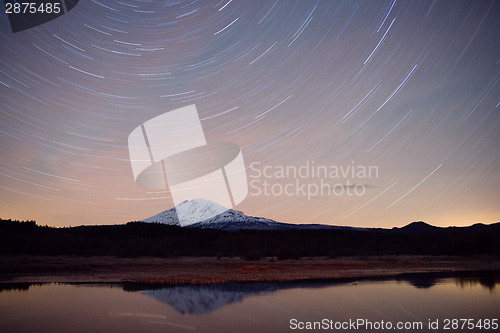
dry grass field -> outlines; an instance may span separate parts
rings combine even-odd
[[[274,258],[267,258],[256,261],[250,261],[238,258],[189,257],[171,258],[138,257],[134,258],[56,256],[0,256],[0,282],[135,282],[177,284],[191,284],[220,283],[238,281],[291,281],[317,279],[361,278],[391,276],[408,273],[476,271],[485,270],[500,270],[500,258],[487,256],[469,257],[433,256],[393,256],[329,258],[308,258],[297,260],[287,260],[279,261]]]

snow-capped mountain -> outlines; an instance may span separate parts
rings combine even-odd
[[[141,222],[154,222],[185,227],[211,228],[224,229],[239,229],[243,228],[258,229],[264,229],[268,228],[275,229],[280,229],[277,226],[281,224],[272,220],[258,217],[251,217],[246,215],[239,211],[228,209],[214,202],[203,199],[193,199],[195,200],[184,201],[175,207],[143,220]],[[180,221],[179,216],[182,216],[182,224]]]
[[[172,208],[172,209],[167,210],[160,213],[151,217],[141,220],[141,222],[156,223],[160,223],[168,225],[176,225],[180,226],[175,209],[176,208]]]
[[[220,229],[229,230],[252,229],[281,229],[288,228],[293,225],[285,223],[280,223],[270,219],[259,217],[248,216],[240,211],[229,209],[214,217],[191,225],[190,227]]]
[[[172,209],[167,210],[141,221],[146,222],[156,222],[171,225],[188,226],[198,222],[207,220],[219,215],[228,209],[214,202],[203,199],[195,199],[188,201],[184,201]]]
[[[146,289],[140,293],[151,297],[161,302],[168,304],[182,314],[198,315],[202,315],[210,313],[230,304],[241,302],[246,298],[250,296],[267,294],[277,291],[279,286],[265,283],[247,284],[228,284],[210,285],[178,286],[167,288]]]
[[[211,201],[203,199],[193,199],[195,200],[184,201],[175,207],[143,220],[141,222],[160,223],[171,225],[175,225],[184,227],[205,228],[229,230],[254,229],[263,230],[290,229],[306,229],[329,228],[349,228],[347,227],[337,227],[328,225],[310,224],[297,224],[281,223],[267,218],[248,216],[240,211],[229,209]],[[178,215],[183,217],[180,224]]]

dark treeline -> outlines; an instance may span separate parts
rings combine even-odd
[[[412,254],[419,255],[457,255],[500,254],[500,223],[489,225],[478,224],[468,227],[436,228],[420,222],[411,224],[403,228],[383,229],[362,229],[264,230],[254,230],[228,231],[208,229],[184,228],[153,223],[131,222],[124,225],[86,226],[57,228],[37,225],[34,221],[22,221],[0,220],[0,254],[57,255],[106,255],[123,257],[146,256],[168,257],[177,256],[198,256],[241,257],[249,259],[258,259],[264,257],[277,257],[281,259],[290,259],[313,256],[394,255]]]

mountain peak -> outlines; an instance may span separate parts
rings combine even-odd
[[[419,222],[413,222],[399,229],[401,230],[413,232],[425,232],[427,231],[439,229],[439,227],[434,226],[422,221],[417,221]]]
[[[261,217],[247,216],[243,212],[226,208],[214,202],[204,199],[195,199],[191,200],[185,200],[173,208],[165,211],[146,219],[141,222],[159,223],[184,227],[195,228],[206,228],[236,231],[244,229],[263,230],[283,230],[306,229],[329,229],[333,228],[342,229],[353,229],[350,227],[340,227],[328,225],[314,224],[293,224],[277,222],[273,220]]]
[[[142,222],[159,223],[184,227],[213,228],[228,230],[253,229],[271,229],[288,228],[292,226],[285,223],[280,223],[269,219],[258,217],[248,216],[240,211],[225,208],[225,207],[212,201],[204,199],[194,199],[192,200],[185,200],[173,208],[162,212],[149,218],[142,220]]]
[[[197,198],[195,199],[189,200],[185,200],[180,203],[174,207],[174,208],[178,209],[184,207],[203,207],[205,208],[212,207],[216,209],[228,209],[223,206],[210,200],[205,199],[201,198]]]
[[[185,226],[204,221],[217,216],[228,210],[229,209],[219,204],[209,200],[198,198],[199,199],[186,200],[182,202],[173,208],[179,220],[181,226]]]
[[[170,225],[187,226],[213,218],[227,211],[228,209],[221,205],[209,200],[198,198],[191,200],[185,200],[173,208],[162,212],[149,218],[142,220],[144,222],[156,222]]]

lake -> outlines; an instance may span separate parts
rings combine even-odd
[[[432,274],[407,275],[388,279],[377,279],[280,283],[232,283],[219,285],[169,286],[128,283],[108,284],[58,284],[0,283],[0,332],[248,332],[298,332],[315,328],[319,331],[342,332],[381,332],[391,328],[396,332],[498,332],[498,322],[500,311],[499,274],[491,273],[463,274],[459,276]]]

